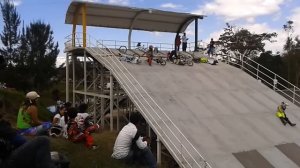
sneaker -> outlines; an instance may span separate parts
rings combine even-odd
[[[99,146],[97,145],[92,145],[91,148],[91,150],[95,150],[99,148]]]
[[[292,128],[293,127],[297,125],[294,123],[291,124]]]

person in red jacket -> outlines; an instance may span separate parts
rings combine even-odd
[[[69,121],[67,130],[68,134],[68,139],[73,142],[85,142],[85,145],[87,148],[96,149],[98,146],[94,144],[94,139],[91,134],[101,127],[97,124],[94,124],[89,126],[85,129],[83,130],[79,128],[78,124],[75,120],[75,119],[77,115],[77,109],[73,107],[72,107],[68,109],[67,113],[69,117]]]

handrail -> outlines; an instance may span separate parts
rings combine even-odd
[[[279,75],[273,72],[264,66],[249,58],[242,55],[241,57],[232,57],[228,55],[226,55],[224,60],[228,63],[233,64],[242,69],[258,80],[262,81],[263,83],[286,98],[294,104],[299,106],[300,104],[300,94],[297,94],[297,91],[300,91],[300,89]]]
[[[89,35],[89,44],[86,46],[95,47],[97,48],[86,48],[92,54],[99,57],[95,58],[99,61],[103,63],[113,72],[115,77],[127,93],[132,99],[144,115],[144,116],[152,126],[157,126],[153,128],[162,141],[169,142],[165,144],[173,153],[177,161],[179,161],[182,167],[186,167],[185,163],[190,167],[195,167],[193,166],[202,167],[211,168],[211,167],[199,152],[183,134],[175,124],[158,104],[154,100],[128,70],[113,54],[107,47],[100,42],[96,40],[96,45],[91,42],[91,38]],[[172,135],[168,135],[162,128],[162,126],[167,128],[168,132]],[[199,155],[196,157],[190,153],[193,152]],[[175,142],[178,142],[181,148],[179,149]],[[175,132],[177,132],[180,136],[179,138]],[[158,131],[158,129],[162,130],[163,131]],[[146,101],[146,104],[142,103]],[[154,103],[154,106],[150,105]],[[126,81],[128,82],[123,82],[123,80]],[[110,59],[111,61],[106,60]],[[187,158],[193,159],[191,160]],[[148,106],[149,108],[145,107]],[[170,147],[173,146],[173,148]]]
[[[142,47],[143,45],[147,48],[151,45],[158,48],[160,50],[171,51],[175,49],[175,47],[173,43],[167,43],[161,42],[163,43],[155,42],[137,41],[132,41],[131,44],[131,48],[134,49],[135,49],[137,44],[140,43]],[[126,46],[128,45],[128,41],[116,40],[106,40],[102,39],[100,40],[98,39],[99,42],[108,48],[112,48],[117,49],[121,46]],[[74,34],[76,39],[81,39],[81,42],[78,42],[78,40],[75,41],[75,46],[79,47],[83,46],[82,41],[82,33],[78,32]],[[187,47],[187,51],[194,51],[195,42],[188,42]],[[69,46],[73,45],[72,44],[72,35],[69,35],[64,38],[68,40],[65,43],[66,47],[69,42]],[[207,43],[203,42],[202,41],[203,44],[202,48],[203,47],[205,47],[206,49]],[[89,37],[87,37],[87,43],[89,43]],[[200,41],[197,42],[200,43],[200,42]],[[201,47],[202,46],[198,46],[199,47]]]

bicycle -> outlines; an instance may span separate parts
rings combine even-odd
[[[166,64],[166,60],[163,59],[162,56],[154,56],[153,58],[153,62],[154,61],[163,66],[167,65]]]
[[[175,58],[174,61],[175,64],[180,65],[184,65],[193,66],[194,61],[193,63],[193,57],[189,56],[179,55],[178,57],[180,58]]]

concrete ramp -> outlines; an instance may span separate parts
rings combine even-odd
[[[298,167],[299,161],[294,158],[300,156],[298,148],[289,153],[282,145],[287,144],[294,144],[298,146],[300,142],[300,109],[284,98],[240,69],[223,63],[215,66],[208,64],[196,64],[192,66],[182,66],[169,63],[165,66],[156,65],[150,66],[144,63],[138,65],[125,62],[119,62],[110,56],[104,57],[98,54],[96,49],[86,49],[91,55],[110,69],[140,110],[169,151],[182,167],[204,167],[206,160],[212,168],[220,168],[266,167],[276,167],[281,168]],[[289,103],[287,114],[292,122],[298,123],[297,127],[283,126],[275,114],[277,106],[282,100]],[[260,160],[255,164],[250,164],[256,160]],[[129,82],[137,87],[129,86]],[[140,91],[140,96],[136,93]],[[122,66],[124,68],[116,68]]]

